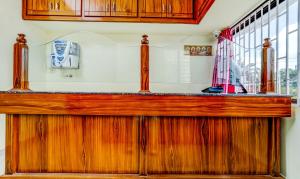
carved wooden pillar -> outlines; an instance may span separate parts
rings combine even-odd
[[[150,92],[149,87],[149,44],[148,35],[143,35],[143,38],[141,42],[141,87],[140,92],[147,93],[149,93]]]
[[[269,38],[266,38],[264,44],[263,43],[262,56],[262,60],[261,83],[261,87],[260,92],[263,93],[275,93],[275,69],[274,62],[275,64],[274,53],[274,49],[270,46],[272,46],[271,42]]]
[[[17,41],[14,45],[14,56],[13,75],[13,89],[11,90],[29,90],[28,73],[28,50],[27,41],[25,38],[25,34],[18,34],[18,38],[15,40]]]

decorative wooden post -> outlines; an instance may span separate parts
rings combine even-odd
[[[27,41],[25,38],[25,34],[18,34],[18,38],[15,40],[17,41],[14,45],[14,56],[13,75],[13,89],[11,90],[29,90],[28,73],[28,50]]]
[[[262,54],[262,60],[261,83],[261,87],[260,92],[263,93],[275,93],[275,69],[274,62],[275,64],[274,55],[274,49],[270,46],[272,46],[270,39],[271,38],[266,38],[263,45]]]
[[[141,42],[141,87],[140,92],[144,93],[148,93],[150,92],[149,87],[149,44],[148,35],[143,35],[143,38]]]

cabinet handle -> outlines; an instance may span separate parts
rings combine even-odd
[[[164,3],[162,6],[162,12],[165,12],[166,10],[166,5]]]
[[[170,3],[169,8],[169,13],[172,13],[172,5]]]

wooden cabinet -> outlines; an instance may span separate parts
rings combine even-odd
[[[140,16],[143,17],[166,17],[167,4],[167,0],[142,0],[140,6]]]
[[[108,16],[132,17],[137,16],[137,0],[84,0],[85,8],[85,13],[84,11],[85,16],[95,17]]]
[[[111,15],[112,16],[119,16],[132,17],[137,16],[137,10],[138,0],[112,0]]]
[[[111,0],[84,0],[85,7],[84,14],[86,16],[110,16]]]
[[[215,0],[23,0],[23,19],[28,20],[42,20],[71,21],[78,21],[123,22],[143,22],[166,23],[174,23],[197,24],[201,21]]]
[[[191,0],[167,0],[167,4],[168,8],[167,17],[174,18],[193,18],[193,1]]]
[[[178,18],[193,18],[194,9],[193,8],[194,1],[192,0],[142,0],[140,7],[141,18],[142,17],[159,17]]]
[[[29,15],[39,15],[44,16],[48,15],[53,16],[81,16],[81,0],[26,0],[26,13]]]

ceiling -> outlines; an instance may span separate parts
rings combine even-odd
[[[210,34],[214,31],[222,29],[235,23],[242,17],[248,13],[258,5],[265,0],[215,0],[215,2],[207,14],[204,18],[199,25],[173,24],[156,24],[150,23],[146,24],[142,23],[118,23],[96,22],[63,22],[27,21],[26,23],[33,24],[40,27],[49,32],[63,32],[86,31],[95,31],[99,33],[125,33],[129,34],[131,33],[135,33],[162,34],[189,34],[206,35]]]

